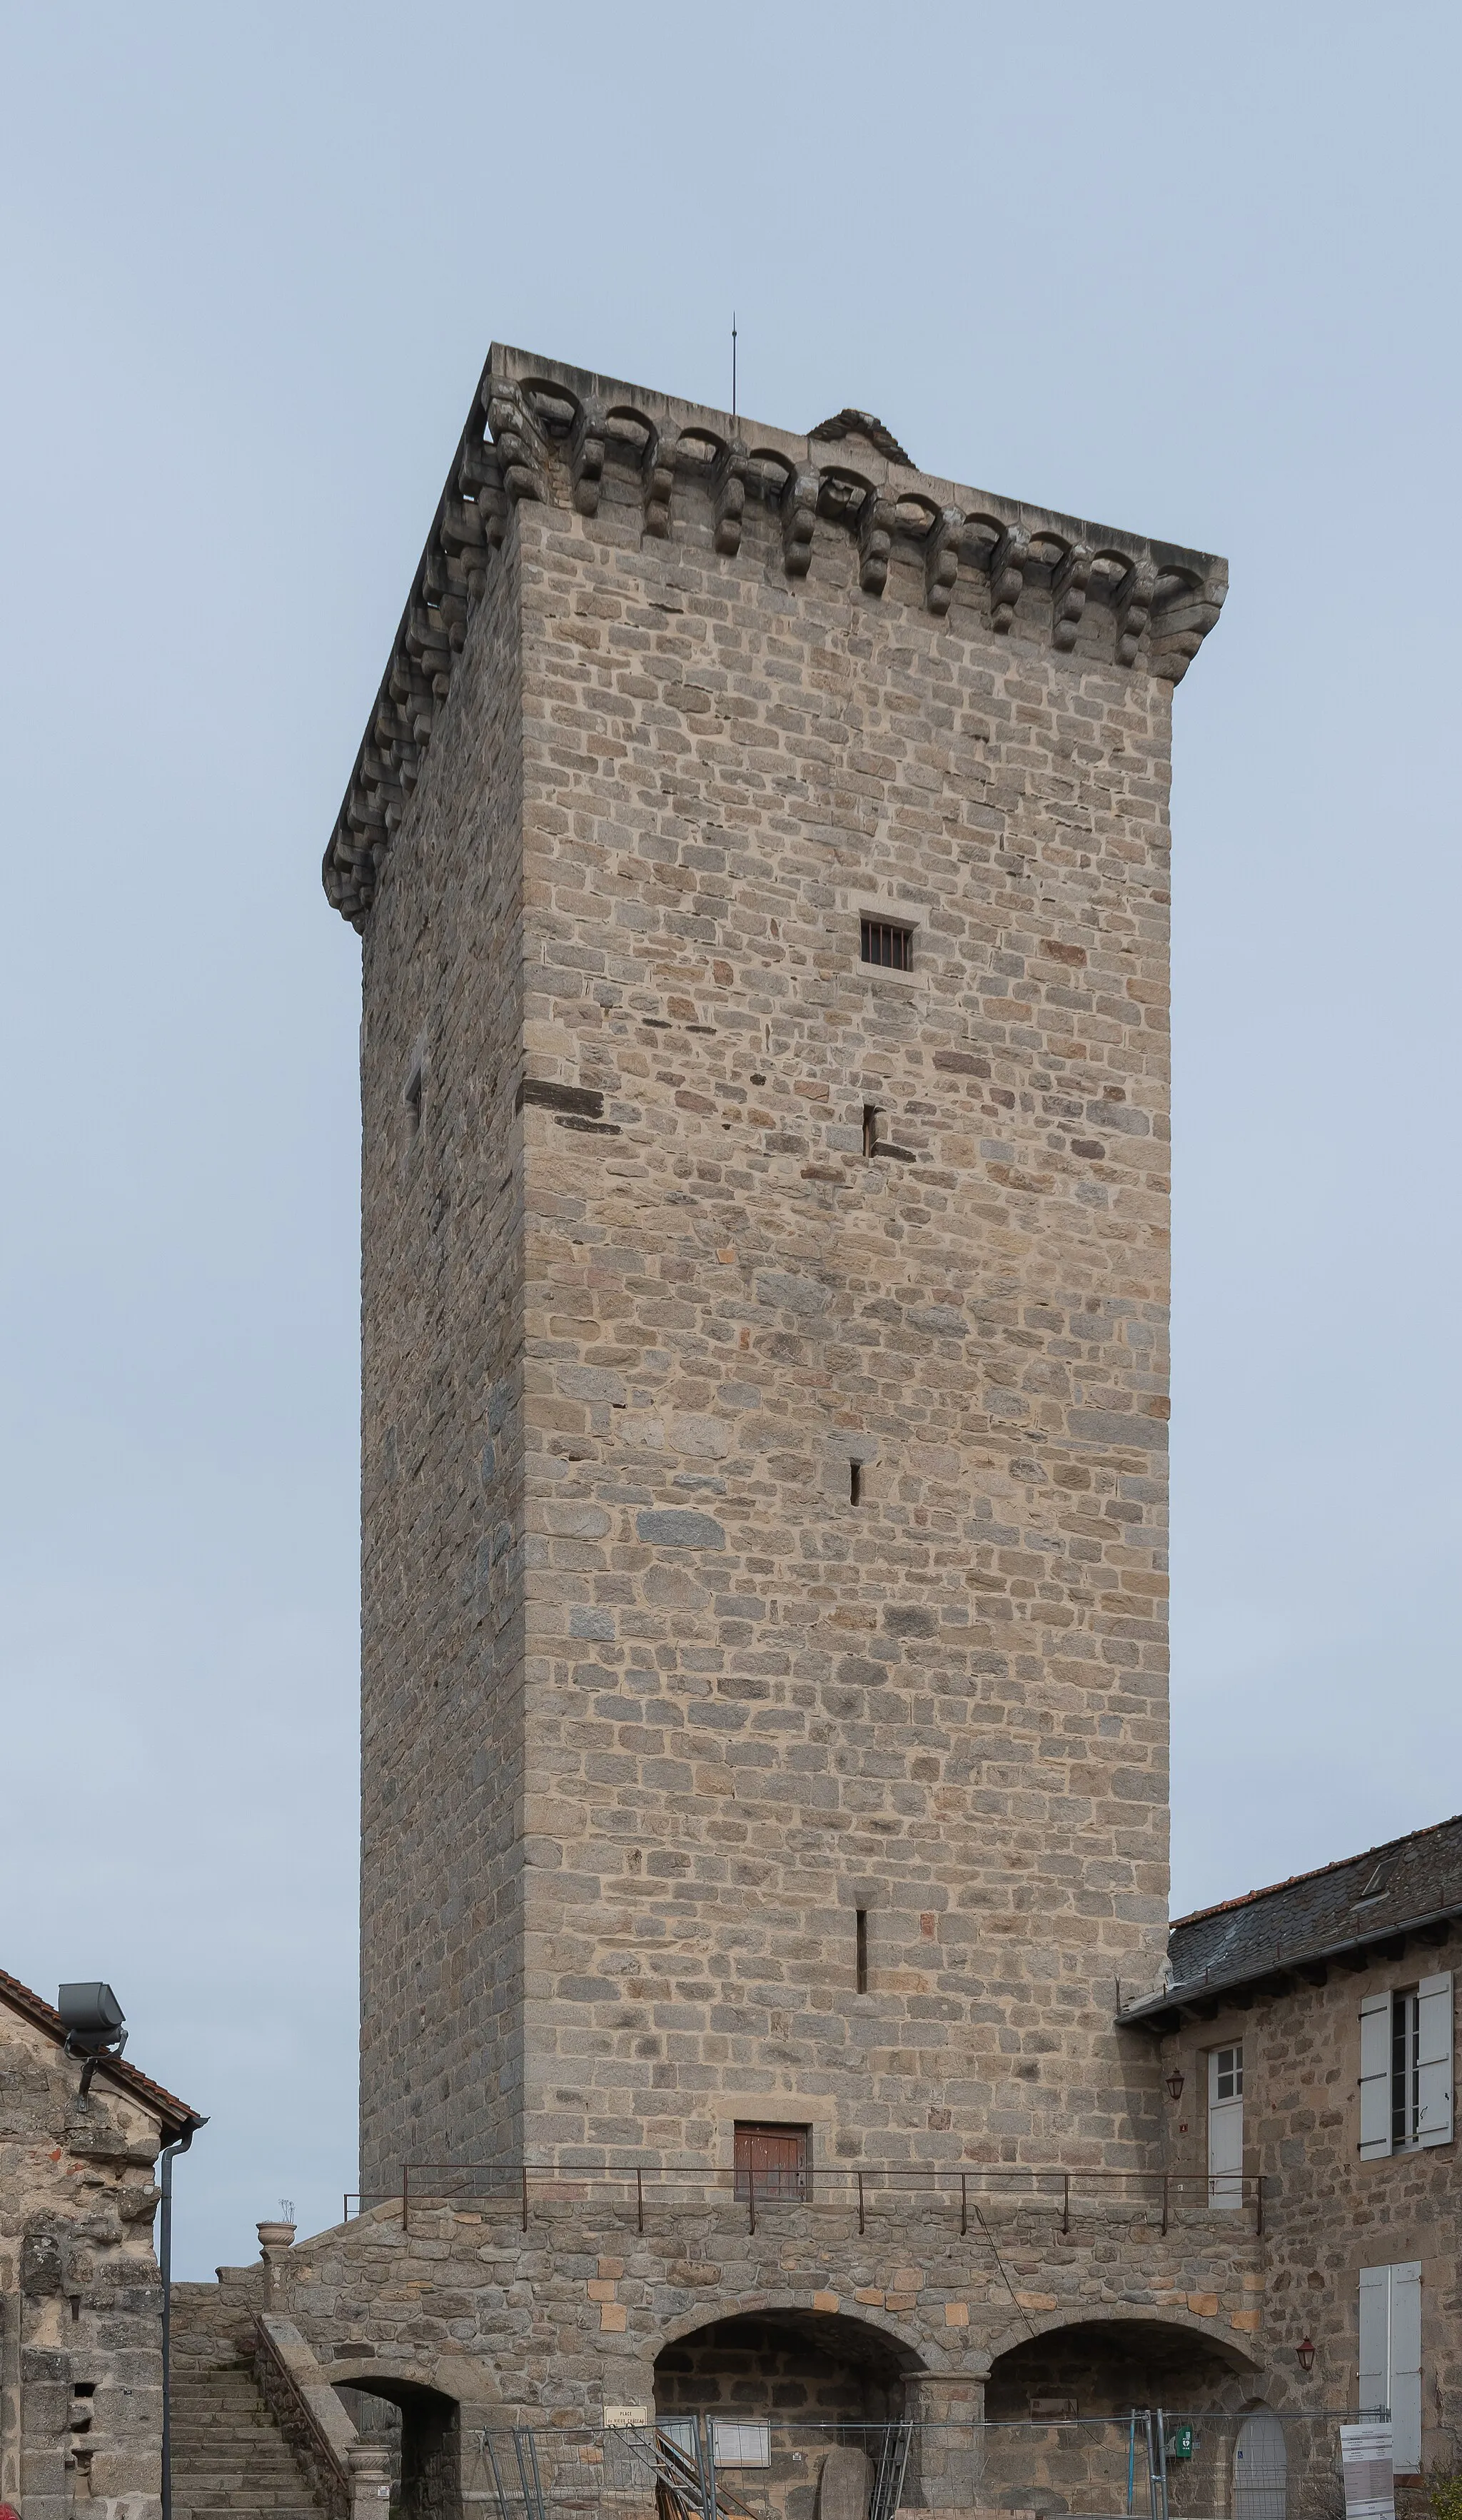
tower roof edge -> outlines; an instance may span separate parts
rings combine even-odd
[[[817,525],[842,528],[855,540],[862,594],[882,599],[895,554],[918,566],[898,583],[922,588],[923,608],[939,623],[948,615],[958,579],[974,583],[991,633],[1008,634],[1023,594],[1039,594],[1051,647],[1072,652],[1088,600],[1111,618],[1111,661],[1176,684],[1218,619],[1228,586],[1222,558],[997,495],[919,470],[881,422],[851,407],[803,434],[494,341],[488,352],[323,863],[323,882],[331,903],[357,928],[364,926],[392,836],[406,811],[475,605],[516,507],[524,501],[570,507],[587,519],[597,515],[604,468],[639,477],[646,537],[672,539],[676,504],[694,485],[709,496],[715,552],[734,561],[747,503],[762,506],[779,526],[785,574],[794,584],[807,578]]]

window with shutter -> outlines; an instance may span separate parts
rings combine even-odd
[[[1392,2149],[1392,1998],[1388,1993],[1364,1998],[1360,2007],[1360,2157],[1373,2158],[1389,2155]]]
[[[1409,2262],[1396,2266],[1361,2269],[1359,2283],[1359,2356],[1358,2396],[1361,2417],[1391,2422],[1394,2433],[1394,2461],[1396,2473],[1413,2473],[1420,2469],[1422,2443],[1421,2336],[1421,2262]]]
[[[1414,2141],[1421,2146],[1432,2146],[1452,2140],[1452,2082],[1453,2017],[1452,1972],[1444,1971],[1421,1980],[1416,1999],[1415,2097]]]
[[[1422,2459],[1421,2311],[1421,2264],[1416,2262],[1391,2268],[1391,2359],[1390,2397],[1395,2443],[1394,2465],[1398,2474],[1420,2471]]]
[[[1358,2410],[1362,2420],[1390,2421],[1390,2268],[1362,2268],[1359,2278],[1359,2335]]]

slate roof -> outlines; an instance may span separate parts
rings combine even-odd
[[[1174,1920],[1170,1931],[1171,1987],[1125,2007],[1120,2018],[1154,2028],[1175,2026],[1174,2005],[1338,1957],[1462,1913],[1462,1817],[1457,1817],[1345,1859]]]
[[[166,2138],[182,2134],[190,2125],[197,2128],[208,2123],[203,2116],[122,2058],[102,2057],[96,2069],[155,2111],[161,2121]],[[54,2038],[59,2047],[64,2045],[66,2035],[65,2023],[54,2006],[8,1973],[0,1969],[0,2002]]]

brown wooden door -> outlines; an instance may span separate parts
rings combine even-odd
[[[810,2130],[805,2127],[738,2124],[734,2128],[734,2193],[743,2200],[754,2191],[756,2201],[800,2200],[807,2196],[810,2171]]]

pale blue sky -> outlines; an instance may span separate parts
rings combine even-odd
[[[357,943],[324,905],[317,867],[451,451],[491,337],[722,403],[737,306],[742,409],[796,428],[850,401],[876,410],[932,471],[1229,556],[1230,605],[1176,702],[1175,1901],[1217,1899],[1452,1812],[1457,1787],[1457,837],[1453,513],[1458,383],[1455,7],[1130,5],[596,8],[16,6],[2,15],[5,394],[0,402],[7,769],[4,1671],[0,1963],[49,1993],[61,1977],[111,1976],[129,2011],[135,2059],[212,2116],[178,2182],[182,2271],[253,2254],[252,2224],[288,2194],[317,2228],[354,2181]]]

